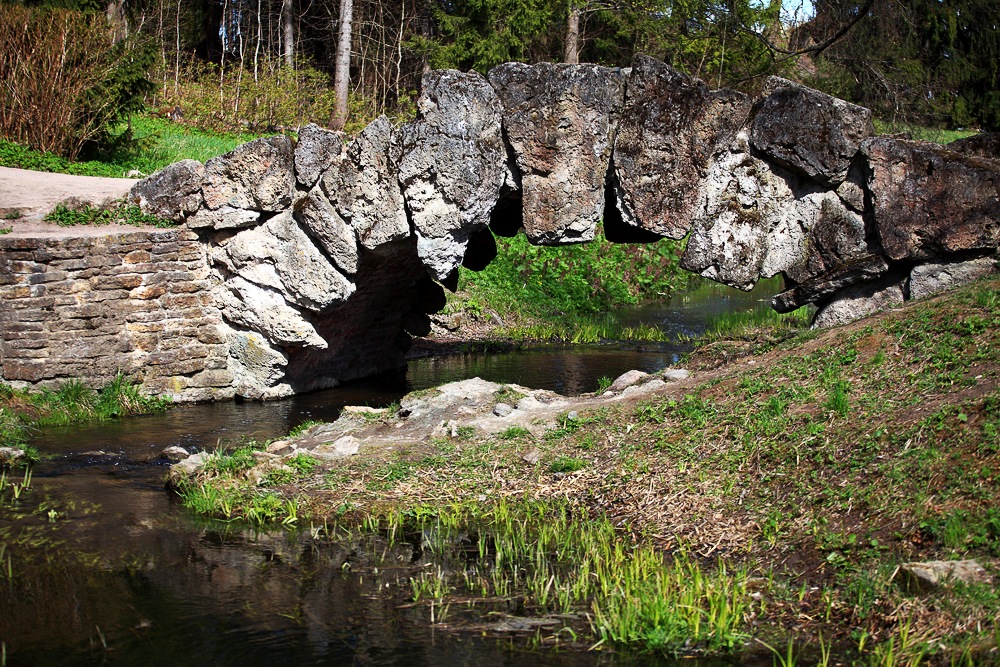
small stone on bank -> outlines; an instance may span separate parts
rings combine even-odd
[[[648,373],[637,370],[630,370],[621,375],[608,387],[608,391],[619,392],[637,383],[648,376]]]
[[[161,458],[171,461],[176,462],[183,460],[189,456],[189,452],[185,448],[178,446],[171,446],[164,449],[161,453]]]
[[[521,459],[530,464],[535,464],[540,460],[542,453],[540,449],[536,447],[533,447],[521,453]]]
[[[958,561],[934,561],[906,563],[900,566],[897,577],[901,579],[906,589],[915,592],[927,592],[955,582],[970,583],[992,583],[992,579],[987,571],[977,562],[973,560],[962,560]]]
[[[671,368],[663,371],[662,376],[665,381],[678,381],[687,379],[691,373],[685,369],[679,369]]]
[[[499,417],[505,417],[510,414],[514,411],[513,407],[505,403],[499,403],[494,406],[493,410],[493,414]]]

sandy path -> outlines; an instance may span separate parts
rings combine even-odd
[[[13,229],[7,236],[79,236],[102,235],[122,231],[135,230],[135,228],[121,225],[110,225],[95,227],[86,226],[65,228],[45,222],[41,219],[59,203],[72,197],[96,207],[110,200],[123,198],[136,181],[136,179],[108,178],[68,175],[0,167],[0,229],[9,227]],[[19,212],[21,217],[13,220],[5,218],[14,212]]]

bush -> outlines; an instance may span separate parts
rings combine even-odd
[[[299,63],[295,69],[288,69],[278,58],[267,58],[259,61],[256,75],[250,67],[242,68],[237,64],[220,69],[217,64],[193,60],[181,68],[176,87],[167,86],[156,101],[155,107],[180,108],[184,122],[204,130],[216,132],[271,132],[297,128],[310,122],[325,125],[329,120],[334,106],[334,96],[326,74],[304,63]]]
[[[0,4],[0,79],[0,136],[22,145],[75,160],[84,150],[107,148],[117,140],[129,140],[127,135],[115,138],[111,132],[121,120],[142,107],[142,98],[153,86],[145,75],[153,60],[152,52],[133,39],[115,41],[113,28],[103,14],[91,14],[59,9],[30,9],[16,5]]]

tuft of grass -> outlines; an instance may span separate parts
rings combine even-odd
[[[498,435],[498,437],[503,440],[514,440],[530,436],[530,431],[524,427],[518,426],[513,426],[501,431]]]
[[[315,426],[323,424],[324,422],[316,420],[306,420],[290,430],[288,436],[291,437],[295,437],[300,435],[311,428]]]
[[[587,466],[587,462],[579,458],[564,456],[559,456],[549,465],[549,471],[553,473],[568,473],[575,472],[582,469]]]
[[[138,207],[122,205],[110,209],[94,208],[88,205],[81,208],[69,208],[63,204],[59,204],[45,216],[45,220],[63,227],[83,225],[97,225],[120,224],[136,226],[149,226],[163,228],[176,226],[178,223],[142,213]]]
[[[118,373],[106,386],[96,391],[87,387],[77,380],[66,381],[55,390],[45,389],[38,391],[16,390],[5,384],[0,383],[0,444],[7,446],[21,446],[35,429],[49,425],[64,425],[93,420],[103,421],[131,415],[165,411],[170,404],[169,400],[144,396],[139,391],[138,386],[122,373]]]

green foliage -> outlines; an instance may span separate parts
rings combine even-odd
[[[433,3],[431,12],[440,35],[433,38],[415,37],[410,45],[416,51],[425,54],[432,68],[474,69],[484,74],[491,68],[505,62],[523,60],[533,41],[545,36],[555,14],[551,3],[543,0],[469,0],[461,3]]]
[[[1000,69],[996,64],[1000,59],[1000,34],[995,3],[990,0],[957,0],[950,2],[915,0],[904,4],[875,3],[869,16],[817,60],[818,70],[808,83],[826,91],[872,108],[878,116],[893,122],[902,121],[934,126],[961,127],[979,126],[988,130],[1000,128]],[[832,32],[856,11],[857,1],[824,3],[813,24],[814,34]]]
[[[517,320],[519,315],[539,318],[539,323],[523,331],[524,337],[548,338],[568,329],[578,342],[588,342],[626,333],[641,339],[655,338],[657,332],[643,328],[623,333],[615,322],[600,314],[615,308],[663,296],[687,284],[691,279],[690,274],[679,267],[679,257],[683,250],[682,242],[663,240],[647,245],[613,244],[599,233],[592,243],[568,246],[548,247],[530,245],[523,232],[512,238],[497,238],[498,256],[481,273],[460,269],[459,294],[450,304],[451,309],[461,309],[474,317],[487,318],[488,311],[495,311],[505,320]],[[517,324],[507,333],[518,334]]]
[[[553,473],[568,473],[575,472],[582,469],[588,465],[585,460],[573,457],[561,456],[553,460],[549,467],[549,471]]]
[[[154,52],[139,36],[117,39],[113,27],[103,14],[59,9],[27,8],[12,4],[0,4],[0,41],[5,45],[0,54],[0,79],[6,83],[0,89],[0,137],[43,151],[48,151],[73,159],[83,152],[100,152],[132,138],[126,134],[114,135],[116,125],[142,107],[144,95],[153,89],[146,75],[153,64]]]
[[[334,105],[334,96],[328,75],[305,62],[298,63],[294,69],[288,69],[277,57],[259,60],[257,72],[242,69],[237,65],[222,69],[214,63],[190,60],[180,73],[178,87],[167,91],[160,101],[167,109],[180,108],[185,123],[205,131],[267,133],[296,129],[311,122],[326,126],[331,116]]]
[[[66,381],[56,389],[46,389],[39,391],[16,390],[5,384],[0,384],[0,445],[7,446],[22,445],[34,429],[48,425],[64,425],[93,420],[102,421],[130,415],[164,411],[169,405],[169,401],[141,395],[136,385],[120,372],[105,386],[96,392],[77,380]]]

